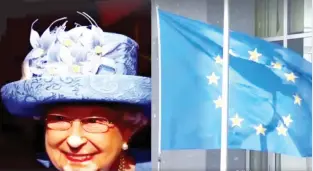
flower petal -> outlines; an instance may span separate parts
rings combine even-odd
[[[61,46],[60,44],[53,44],[49,49],[47,53],[47,60],[50,62],[57,62],[61,61],[59,55],[59,53]]]
[[[57,33],[57,38],[59,42],[65,46],[69,47],[70,46],[74,43],[73,42],[69,36],[65,31],[59,31],[59,33]]]
[[[71,55],[75,58],[75,62],[79,63],[80,62],[86,61],[87,59],[87,57],[88,49],[84,48],[83,46],[79,44],[76,44],[72,46],[71,49]]]
[[[59,56],[62,62],[68,65],[72,65],[73,61],[73,58],[70,51],[67,47],[61,46],[60,49]]]
[[[86,75],[87,74],[91,74],[92,72],[93,66],[92,68],[92,63],[88,62],[81,62],[79,63],[81,66],[81,70],[80,70],[82,74]]]
[[[49,29],[47,29],[43,34],[40,41],[41,47],[46,50],[49,49],[49,48],[53,43],[56,39],[56,34],[51,33]]]
[[[77,41],[78,41],[80,37],[81,37],[83,33],[87,28],[86,26],[79,26],[81,27],[76,27],[68,31],[67,33],[72,40]]]
[[[104,44],[104,40],[102,34],[103,36],[103,30],[99,27],[92,25],[91,28],[91,30],[93,34],[93,40],[94,38],[98,45],[99,44]]]
[[[102,35],[103,31],[96,26],[92,25],[90,31],[92,34],[92,38],[94,43],[94,47],[96,45],[99,45],[103,43],[102,39]]]
[[[69,71],[68,69],[68,65],[57,63],[55,67],[55,74],[58,75],[68,75]]]
[[[40,37],[38,32],[33,29],[34,24],[39,20],[37,19],[32,23],[31,28],[30,39],[30,43],[33,48],[37,48],[39,47],[39,43]]]
[[[91,31],[88,29],[86,29],[82,35],[79,40],[80,44],[84,46],[84,47],[88,49],[92,49],[94,46],[94,44]]]
[[[59,21],[66,19],[66,17],[62,17],[64,18],[60,18],[52,22],[49,27],[45,30],[41,37],[40,42],[41,45],[43,49],[47,50],[53,43],[56,39],[56,35],[54,31],[53,33],[50,29],[52,25]],[[66,20],[65,24],[67,22]]]
[[[85,64],[86,65],[89,67],[90,67],[90,72],[94,73],[92,74],[96,73],[98,68],[101,63],[101,56],[100,56],[90,53],[91,54],[87,54],[87,58],[86,63],[89,63],[87,64],[89,65]]]
[[[44,50],[40,48],[37,48],[33,50],[31,56],[32,54],[32,58],[38,58],[43,56],[45,52]]]

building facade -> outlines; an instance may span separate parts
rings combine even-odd
[[[312,54],[312,10],[312,0],[232,0],[230,3],[230,29],[262,38],[268,41],[276,43],[293,50],[297,52],[307,60],[311,62]],[[157,44],[158,38],[155,6],[164,10],[187,17],[223,27],[223,0],[152,0],[152,43],[153,47],[152,52],[152,63],[156,63],[158,59]],[[234,171],[248,170],[255,171],[286,171],[290,170],[309,171],[312,165],[311,158],[300,158],[270,153],[259,152],[244,150],[229,150],[228,166],[229,170]],[[162,151],[159,159],[153,154],[153,166],[155,169],[160,162],[161,170],[219,170],[220,150],[209,150],[205,151],[199,150],[191,150],[189,151]],[[154,154],[158,153],[158,120],[158,109],[154,106],[153,113],[154,118],[152,125],[152,145]],[[152,66],[152,78],[158,78],[157,66]],[[157,97],[159,91],[154,88],[153,97]],[[153,105],[158,106],[156,98]]]

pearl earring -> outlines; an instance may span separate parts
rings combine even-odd
[[[122,146],[122,148],[125,152],[128,148],[128,144],[127,143],[123,143]]]

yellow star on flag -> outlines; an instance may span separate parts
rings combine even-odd
[[[261,54],[257,52],[257,48],[256,47],[254,51],[248,51],[249,55],[250,53],[250,58],[249,59],[253,61],[258,62],[260,57],[261,57]]]
[[[236,112],[235,117],[229,119],[232,121],[232,127],[239,126],[237,127],[241,127],[241,122],[245,120],[244,119],[239,117],[238,112],[237,114]]]
[[[215,63],[218,64],[222,65],[223,63],[223,59],[218,55],[219,56],[215,57]]]
[[[217,85],[218,83],[218,79],[219,81],[220,77],[216,76],[214,72],[209,76],[207,76],[208,81],[209,79],[209,84],[213,84],[213,83]]]
[[[259,125],[254,127],[256,131],[256,134],[259,135],[261,135],[259,134],[265,135],[266,128],[264,128],[262,124]]]
[[[278,133],[278,135],[288,136],[287,135],[287,128],[285,128],[282,124],[278,127],[276,127],[276,129]]]
[[[292,96],[294,97],[294,104],[298,104],[300,107],[302,99],[297,95]]]
[[[289,126],[293,121],[291,118],[290,114],[287,116],[283,116],[283,121],[286,126],[289,127]]]
[[[273,62],[271,63],[273,68],[276,69],[281,70],[282,69],[282,65],[280,63],[276,62]]]
[[[295,83],[295,79],[298,78],[298,77],[293,74],[295,73],[290,72],[292,73],[285,73],[285,78],[286,76],[287,81],[291,81],[291,82]]]
[[[217,108],[221,108],[222,106],[222,98],[220,95],[217,100],[214,100],[215,106]]]

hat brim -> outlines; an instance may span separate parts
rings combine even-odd
[[[9,83],[2,87],[1,91],[3,103],[11,114],[22,116],[41,116],[40,106],[44,104],[50,104],[64,102],[107,102],[131,104],[137,105],[150,106],[151,104],[151,78],[146,77],[123,75],[93,75],[89,76],[65,76],[43,77],[35,77],[31,79],[17,81]]]

